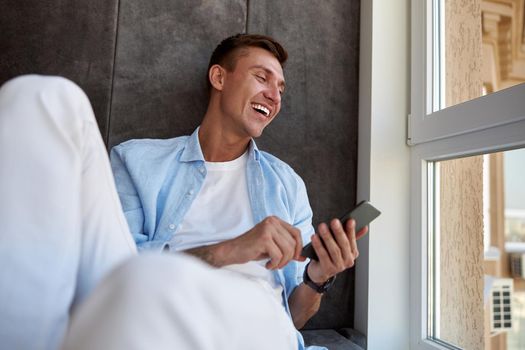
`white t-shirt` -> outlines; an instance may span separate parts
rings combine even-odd
[[[179,251],[212,244],[237,237],[255,226],[249,196],[246,175],[246,168],[249,152],[245,152],[242,156],[234,160],[225,162],[205,162],[207,175],[200,191],[194,200],[178,228],[170,243],[170,248]],[[276,282],[273,273],[265,268],[266,260],[262,260],[226,266],[224,268],[242,274],[251,279],[255,280],[276,297],[279,303],[282,304],[282,286]]]

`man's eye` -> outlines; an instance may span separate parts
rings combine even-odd
[[[257,79],[262,82],[266,82],[266,78],[262,76],[258,75],[256,75]]]

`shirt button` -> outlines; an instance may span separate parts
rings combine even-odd
[[[193,195],[194,191],[193,190],[189,190],[188,193],[188,195]]]
[[[170,224],[169,227],[169,229],[174,230],[175,229],[175,225],[174,224]]]
[[[202,172],[202,175],[205,171],[205,170],[202,166],[199,170],[201,174]]]

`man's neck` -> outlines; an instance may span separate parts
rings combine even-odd
[[[199,141],[205,160],[212,162],[222,162],[234,160],[241,156],[246,150],[250,141],[250,137],[240,137],[231,132],[228,132],[222,125],[218,125],[209,118],[205,117],[199,129]]]

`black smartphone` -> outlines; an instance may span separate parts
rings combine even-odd
[[[356,221],[356,228],[355,232],[358,232],[381,214],[382,213],[371,204],[367,201],[361,201],[355,208],[348,212],[339,219],[343,225],[351,218]],[[317,255],[311,243],[310,243],[303,247],[301,255],[310,258],[314,260],[318,260]]]

